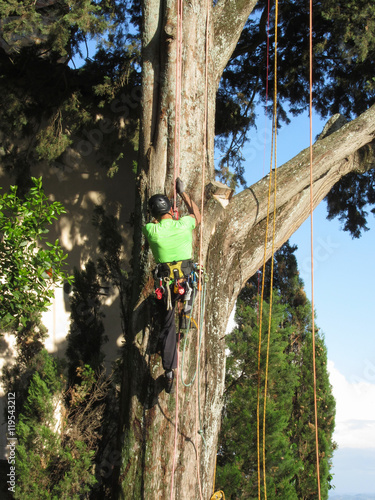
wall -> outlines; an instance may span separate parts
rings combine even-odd
[[[67,262],[70,274],[74,268],[82,269],[89,258],[96,261],[98,254],[98,234],[91,221],[95,205],[101,204],[109,213],[118,216],[120,229],[124,242],[123,255],[125,269],[129,269],[132,241],[131,215],[134,205],[135,182],[131,166],[136,154],[131,147],[125,150],[124,159],[119,161],[119,170],[112,179],[108,177],[104,168],[98,165],[98,151],[101,145],[96,140],[95,147],[86,148],[87,155],[71,150],[65,155],[63,164],[52,168],[42,164],[31,173],[36,177],[43,176],[43,184],[46,195],[53,201],[60,201],[68,211],[54,225],[49,234],[51,242],[58,238],[68,256]],[[48,351],[59,357],[63,357],[67,346],[66,337],[69,331],[70,317],[69,295],[61,287],[55,290],[54,299],[48,312],[43,315],[43,323],[48,329],[48,337],[45,344]],[[102,297],[105,330],[109,340],[104,347],[106,368],[110,371],[111,363],[117,358],[122,336],[118,294],[110,287],[107,295]],[[0,339],[0,369],[14,360],[14,351],[12,347],[13,337],[8,334]],[[2,410],[6,402],[4,389],[0,384],[0,427],[1,431],[0,452],[0,459],[5,458],[6,452],[5,447],[6,439],[4,417]],[[11,182],[5,172],[0,169],[0,185],[5,191]],[[94,143],[87,141],[86,146]]]

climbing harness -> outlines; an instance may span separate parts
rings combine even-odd
[[[165,263],[161,263],[157,265],[154,271],[154,276],[155,280],[166,277],[167,276],[171,279],[176,279],[176,270],[178,274],[177,279],[186,278],[190,275],[193,270],[193,262],[190,258],[189,260],[176,261]]]
[[[186,318],[191,317],[187,315],[192,309],[192,305],[196,295],[195,290],[199,289],[198,276],[198,264],[193,264],[193,260],[187,260],[175,262],[158,264],[154,271],[154,281],[155,295],[157,300],[162,300],[165,294],[167,302],[167,310],[172,310],[172,303],[171,288],[173,284],[173,292],[176,296],[184,299],[184,305],[180,313],[180,328],[185,328],[182,323],[186,324]]]
[[[176,295],[182,297],[186,293],[188,285],[189,277],[192,272],[193,267],[193,263],[190,259],[176,262],[158,264],[154,271],[155,293],[157,300],[162,300],[164,294],[166,294],[167,306],[167,310],[171,310],[172,308],[171,286],[173,283],[173,290]]]

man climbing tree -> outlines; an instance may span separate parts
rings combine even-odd
[[[208,497],[212,487],[225,373],[225,332],[229,317],[241,288],[260,266],[263,258],[267,214],[268,182],[266,178],[230,198],[215,184],[214,137],[233,137],[228,157],[238,159],[241,142],[253,120],[254,95],[267,99],[266,88],[271,94],[274,75],[266,72],[267,44],[275,50],[275,27],[280,26],[278,71],[280,79],[277,121],[287,120],[287,104],[293,114],[305,109],[308,101],[308,52],[309,14],[306,2],[291,0],[282,2],[281,18],[275,22],[272,12],[269,24],[266,1],[218,0],[212,3],[150,0],[134,1],[129,19],[139,31],[141,40],[141,62],[137,57],[138,45],[123,58],[126,45],[118,32],[111,38],[121,41],[115,50],[100,50],[94,62],[88,61],[85,70],[74,71],[59,62],[61,56],[67,57],[67,41],[75,51],[90,24],[83,19],[81,2],[71,2],[69,13],[47,39],[49,46],[17,51],[22,41],[22,26],[33,31],[37,22],[44,33],[43,19],[25,14],[35,13],[34,0],[25,3],[0,2],[2,15],[13,21],[6,24],[7,52],[1,52],[2,71],[8,77],[1,80],[1,119],[4,142],[1,158],[19,181],[26,180],[31,170],[42,160],[64,164],[68,147],[78,149],[78,122],[84,130],[89,113],[94,130],[98,114],[91,106],[93,102],[103,111],[105,105],[121,140],[127,118],[114,114],[122,97],[128,97],[139,80],[138,67],[142,66],[142,101],[127,111],[140,110],[139,152],[137,167],[132,272],[128,295],[121,382],[121,412],[118,447],[122,454],[121,463],[113,478],[119,498],[169,498],[171,491],[170,478],[175,477],[174,494],[179,500]],[[354,222],[354,229],[363,227],[364,210],[358,199],[374,203],[373,182],[375,122],[373,65],[374,57],[374,4],[365,0],[340,2],[325,0],[317,4],[314,15],[315,85],[314,106],[322,115],[342,113],[347,119],[357,118],[345,124],[336,116],[313,147],[313,207],[317,205],[346,173],[356,175],[349,188],[336,192],[330,207]],[[142,294],[153,266],[142,231],[147,215],[147,203],[150,193],[169,192],[173,186],[175,157],[178,153],[183,167],[181,174],[193,199],[203,206],[199,236],[202,243],[202,260],[209,277],[204,331],[198,357],[194,338],[189,344],[187,357],[193,365],[198,359],[201,376],[196,388],[183,388],[178,397],[176,468],[172,470],[171,454],[174,449],[174,416],[171,409],[175,399],[160,394],[159,403],[151,408],[146,404],[155,381],[164,371],[149,349],[150,329],[149,300]],[[275,249],[279,248],[310,214],[309,155],[304,151],[277,170]],[[90,17],[106,19],[111,12],[107,2],[84,2],[91,6]],[[227,161],[219,171],[223,181],[232,177]],[[90,33],[96,34],[102,26],[96,23]],[[122,11],[124,2],[110,2]],[[59,44],[49,44],[54,35],[59,37]],[[106,164],[111,173],[116,157]],[[128,88],[129,67],[134,68]],[[241,167],[233,173],[240,181]],[[39,57],[48,50],[49,59]],[[15,27],[17,46],[13,48]],[[196,431],[195,420],[202,418]],[[266,257],[272,254],[267,244]],[[22,140],[31,133],[30,142]]]
[[[176,340],[175,307],[177,300],[180,304],[188,297],[190,309],[193,296],[191,292],[193,269],[192,251],[193,239],[193,230],[201,220],[199,210],[196,205],[184,191],[184,184],[178,177],[176,183],[176,190],[185,203],[190,214],[174,221],[174,211],[170,201],[164,194],[154,194],[149,201],[149,207],[152,215],[155,219],[144,227],[143,231],[149,243],[157,265],[154,274],[156,285],[156,295],[161,323],[160,340],[161,346],[163,367],[165,371],[165,388],[167,393],[171,393],[173,388],[174,370],[177,366]],[[184,308],[179,307],[180,327]]]

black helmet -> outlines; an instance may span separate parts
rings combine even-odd
[[[168,213],[171,210],[172,206],[170,201],[167,196],[160,194],[156,194],[151,197],[148,202],[149,206],[151,212],[154,217]]]

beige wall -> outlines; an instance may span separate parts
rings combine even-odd
[[[45,193],[53,200],[60,201],[68,211],[55,224],[50,233],[51,241],[59,239],[68,256],[67,263],[71,274],[74,267],[83,268],[88,259],[96,260],[98,256],[98,234],[91,222],[95,204],[102,204],[107,211],[119,218],[121,234],[124,240],[124,267],[128,269],[132,242],[132,228],[129,221],[133,210],[135,188],[134,175],[131,169],[134,153],[130,150],[119,163],[119,172],[112,178],[108,178],[104,169],[96,164],[98,144],[93,148],[86,147],[86,154],[71,152],[64,158],[65,168],[48,168],[42,165],[31,174],[37,177],[42,176]],[[48,330],[48,337],[45,344],[49,352],[61,357],[65,355],[66,337],[69,330],[70,316],[69,297],[62,288],[55,289],[55,297],[48,312],[43,315],[43,321]],[[122,336],[119,307],[119,299],[115,290],[110,288],[108,296],[103,297],[102,301],[106,334],[110,339],[103,349],[106,355],[105,363],[108,370],[117,356]],[[12,337],[7,335],[0,342],[0,368],[14,359],[14,353],[11,348]],[[1,409],[7,400],[3,390],[0,386],[0,421],[1,429],[0,458],[4,458],[5,451],[5,426]],[[9,180],[6,174],[0,170],[0,185],[4,188],[9,187]]]

